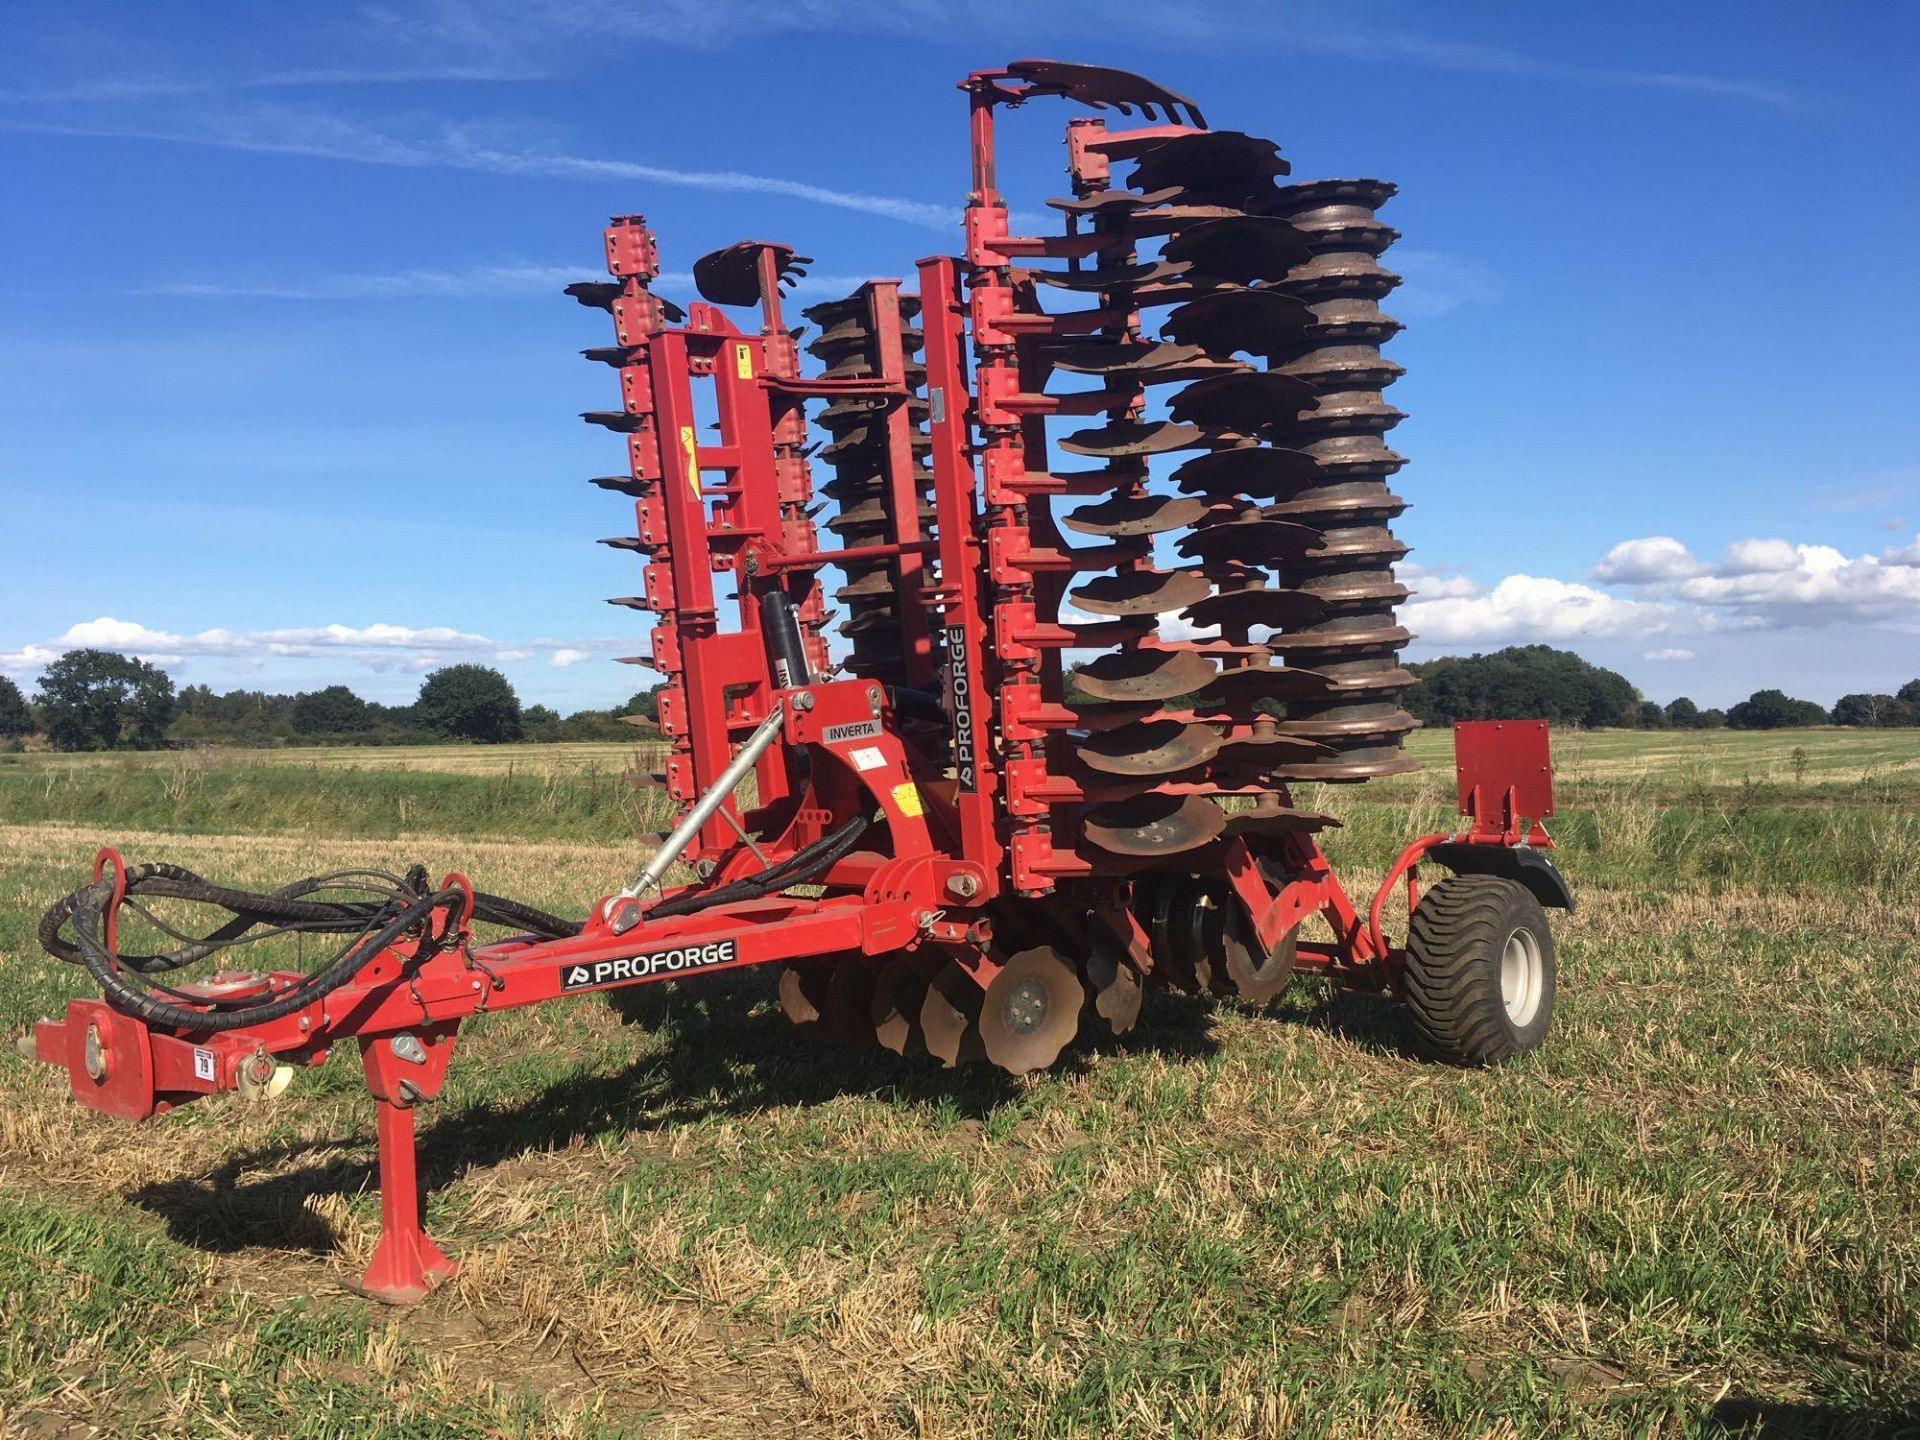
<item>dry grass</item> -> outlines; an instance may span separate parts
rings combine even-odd
[[[1,1433],[239,1435],[1425,1436],[1731,1434],[1760,1414],[1769,1436],[1898,1434],[1915,1419],[1920,1264],[1920,1024],[1913,891],[1776,874],[1694,879],[1653,869],[1665,809],[1629,788],[1582,813],[1602,834],[1575,873],[1583,911],[1561,926],[1562,1018],[1543,1052],[1496,1073],[1441,1070],[1407,1058],[1396,1013],[1380,1001],[1300,990],[1270,1015],[1161,995],[1139,1033],[1024,1081],[829,1049],[787,1032],[756,975],[498,1014],[467,1028],[445,1098],[422,1116],[431,1228],[466,1267],[427,1307],[394,1313],[345,1292],[376,1237],[370,1117],[351,1056],[303,1076],[282,1104],[255,1110],[221,1099],[133,1128],[77,1108],[54,1073],[0,1058]],[[627,864],[604,846],[419,836],[392,843],[297,837],[137,835],[125,848],[255,884],[353,860],[457,866],[539,904],[582,907]],[[75,877],[98,836],[92,827],[0,826],[0,1008],[18,1023],[85,987],[29,950],[32,915]],[[1391,806],[1366,791],[1334,791],[1363,870],[1444,810],[1444,777],[1402,787]]]

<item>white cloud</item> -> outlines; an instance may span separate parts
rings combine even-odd
[[[549,662],[551,667],[556,669],[567,668],[590,658],[588,652],[574,648],[562,647],[554,651]]]
[[[1464,574],[1428,568],[1416,562],[1404,562],[1396,568],[1396,577],[1411,590],[1416,600],[1429,600],[1472,597],[1484,593],[1484,587]]]
[[[1703,568],[1679,540],[1668,536],[1655,536],[1621,542],[1612,547],[1590,573],[1590,578],[1604,584],[1640,584],[1676,580],[1698,573]]]
[[[552,649],[558,664],[571,664],[594,653],[627,648],[632,638],[590,637],[566,641],[540,640],[516,644],[446,627],[413,627],[382,623],[356,627],[341,624],[248,631],[213,628],[190,634],[171,632],[108,616],[77,623],[55,639],[0,652],[0,671],[18,674],[40,670],[64,653],[77,648],[102,648],[128,653],[157,664],[176,665],[196,657],[254,665],[265,659],[307,659],[330,655],[348,656],[370,670],[430,669],[452,657],[509,662],[530,658],[537,650]]]
[[[138,297],[217,300],[258,299],[309,301],[462,298],[553,298],[566,284],[592,277],[589,265],[505,264],[471,266],[459,269],[408,268],[394,271],[322,273],[293,277],[225,277],[215,280],[176,280],[138,287],[122,293]],[[827,273],[802,276],[785,293],[800,297],[845,295],[869,278],[862,275]],[[691,272],[662,272],[653,287],[664,294],[693,288]]]
[[[1696,652],[1690,649],[1673,647],[1645,652],[1644,659],[1656,661],[1689,661],[1696,658]]]
[[[1673,628],[1677,618],[1675,608],[1666,604],[1617,598],[1595,587],[1544,577],[1517,575],[1505,577],[1489,590],[1428,600],[1418,598],[1404,607],[1405,624],[1424,641],[1446,645],[1496,639],[1563,640],[1658,633]]]
[[[1502,289],[1496,274],[1480,262],[1438,251],[1394,249],[1384,262],[1404,277],[1406,284],[1395,292],[1391,305],[1394,313],[1412,319],[1434,318],[1469,303],[1490,303],[1501,299]]]
[[[1654,537],[1617,544],[1592,572],[1595,579],[1637,588],[1652,597],[1689,604],[1700,612],[1699,627],[1768,629],[1839,624],[1889,625],[1904,630],[1920,629],[1920,544],[1889,550],[1880,555],[1849,556],[1834,547],[1767,538],[1741,539],[1730,544],[1719,562],[1707,565],[1672,537]]]

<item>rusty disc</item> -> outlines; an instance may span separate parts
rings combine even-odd
[[[826,1031],[837,1041],[851,1047],[863,1047],[873,1043],[875,1038],[871,1009],[875,982],[874,974],[859,955],[845,955],[831,969],[821,1015]]]
[[[1198,498],[1146,495],[1135,497],[1117,497],[1077,509],[1062,517],[1061,523],[1076,533],[1112,537],[1122,537],[1157,534],[1191,525],[1207,513],[1208,503]]]
[[[1337,827],[1342,823],[1333,817],[1316,812],[1297,810],[1283,803],[1278,795],[1269,792],[1259,797],[1252,809],[1237,811],[1228,815],[1224,833],[1230,837],[1273,837],[1296,833],[1315,833],[1331,827]]]
[[[1181,554],[1209,561],[1235,560],[1247,564],[1270,567],[1304,555],[1322,539],[1322,531],[1296,522],[1253,519],[1217,524],[1197,529],[1182,537],[1176,547]]]
[[[1065,452],[1096,457],[1132,456],[1164,453],[1205,444],[1208,439],[1199,426],[1169,421],[1151,422],[1117,421],[1107,425],[1077,432],[1059,442],[1059,448]]]
[[[1170,138],[1139,155],[1129,182],[1142,191],[1176,185],[1189,196],[1213,198],[1227,204],[1243,201],[1262,191],[1274,191],[1274,178],[1289,174],[1292,168],[1273,141],[1237,131],[1209,131]]]
[[[1016,1076],[1050,1066],[1077,1030],[1085,995],[1073,966],[1052,947],[1035,947],[1012,956],[987,988],[979,1015],[978,1030],[987,1059]]]
[[[1286,988],[1295,967],[1298,925],[1293,928],[1270,950],[1260,944],[1255,927],[1236,897],[1229,893],[1222,898],[1222,923],[1209,932],[1214,949],[1210,957],[1216,975],[1225,981],[1222,987],[1251,1003],[1260,1004],[1274,999]]]
[[[1150,615],[1180,609],[1210,594],[1210,587],[1204,575],[1190,571],[1160,571],[1148,569],[1122,572],[1108,576],[1097,576],[1068,594],[1074,606],[1091,613],[1118,616]]]
[[[1251,434],[1291,423],[1304,411],[1314,408],[1316,389],[1311,383],[1278,371],[1248,369],[1204,379],[1188,386],[1171,400],[1169,410],[1174,419]]]
[[[1302,333],[1313,320],[1313,313],[1303,302],[1273,290],[1252,288],[1226,288],[1203,295],[1169,312],[1161,324],[1165,337],[1178,343],[1199,345],[1217,357],[1243,351],[1273,360],[1287,356],[1297,349]]]
[[[1149,793],[1094,807],[1084,817],[1083,828],[1088,841],[1111,853],[1148,858],[1183,852],[1205,845],[1218,836],[1225,822],[1222,810],[1199,795],[1180,796]]]
[[[1046,353],[1055,368],[1074,373],[1101,374],[1136,374],[1175,367],[1206,360],[1206,352],[1198,346],[1163,343],[1126,343],[1099,341],[1078,341]]]
[[[1173,952],[1170,933],[1177,902],[1190,877],[1167,872],[1150,872],[1134,880],[1132,909],[1146,934],[1153,959],[1153,974],[1177,990],[1192,989],[1192,969]]]
[[[1316,593],[1256,587],[1215,594],[1193,604],[1180,613],[1199,627],[1221,626],[1230,631],[1243,632],[1254,627],[1282,628],[1317,621],[1325,614],[1326,606]]]
[[[1101,940],[1096,942],[1085,963],[1086,988],[1091,995],[1092,1007],[1116,1035],[1127,1033],[1134,1027],[1140,1011],[1143,991],[1142,978],[1124,952],[1117,945]]]
[[[782,1011],[790,1022],[800,1029],[812,1029],[821,1026],[825,1009],[829,975],[826,969],[818,964],[789,964],[783,968],[779,984],[779,997]]]
[[[1314,456],[1302,451],[1266,446],[1244,446],[1195,455],[1182,462],[1173,472],[1171,478],[1182,492],[1199,494],[1244,495],[1267,498],[1288,495],[1323,478],[1321,465]]]
[[[1191,268],[1186,264],[1161,261],[1148,261],[1113,265],[1090,269],[1062,271],[1028,270],[1020,272],[1022,276],[1053,287],[1076,292],[1097,292],[1178,279]]]
[[[1127,777],[1165,776],[1179,773],[1210,760],[1219,752],[1222,742],[1219,733],[1205,724],[1163,720],[1138,722],[1093,735],[1075,744],[1075,754],[1088,768],[1106,774]]]
[[[1336,686],[1326,675],[1313,670],[1267,665],[1249,665],[1221,671],[1193,702],[1195,708],[1213,708],[1249,705],[1261,700],[1285,700],[1328,697],[1335,692]]]
[[[1291,222],[1276,216],[1246,215],[1203,221],[1183,228],[1165,242],[1160,253],[1165,260],[1190,262],[1195,270],[1231,283],[1250,284],[1256,280],[1278,280],[1310,257],[1313,249],[1305,235]]]
[[[1026,81],[1036,93],[1061,95],[1100,110],[1112,106],[1129,115],[1132,107],[1139,109],[1144,119],[1154,121],[1164,116],[1168,122],[1203,127],[1206,122],[1197,105],[1189,98],[1137,74],[1108,67],[1044,59],[1011,61],[1005,68],[1008,74]]]
[[[902,956],[883,961],[874,984],[869,1016],[877,1043],[894,1053],[905,1056],[924,1052],[925,1046],[919,1020],[929,986],[912,962]]]
[[[928,1052],[951,1066],[975,1063],[984,1056],[978,1023],[983,999],[982,989],[967,971],[955,962],[949,961],[929,981],[920,1014],[921,1029]]]
[[[1139,209],[1148,208],[1168,203],[1180,194],[1179,187],[1169,187],[1161,191],[1144,193],[1121,189],[1110,189],[1085,197],[1055,197],[1045,201],[1049,206],[1070,214],[1083,216],[1126,214]]]
[[[1191,652],[1137,649],[1101,655],[1076,672],[1078,683],[1086,693],[1098,699],[1117,702],[1165,700],[1204,688],[1219,672],[1205,657]]]

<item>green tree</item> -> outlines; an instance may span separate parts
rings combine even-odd
[[[1575,653],[1533,644],[1464,657],[1444,657],[1408,667],[1419,679],[1406,693],[1405,706],[1428,723],[1445,724],[1458,720],[1543,718],[1560,725],[1632,726],[1640,722],[1641,696],[1623,676],[1589,663]]]
[[[294,697],[290,712],[292,729],[300,735],[333,735],[363,733],[373,728],[376,718],[369,704],[345,685],[333,685],[314,692],[304,692]]]
[[[1678,697],[1667,705],[1665,712],[1667,723],[1672,729],[1690,729],[1699,728],[1701,723],[1701,713],[1697,705],[1689,697]]]
[[[417,721],[423,728],[452,738],[494,744],[520,738],[521,720],[519,701],[508,679],[498,670],[474,664],[459,664],[436,670],[425,678],[413,708]]]
[[[1668,728],[1669,724],[1665,710],[1655,702],[1643,701],[1639,704],[1636,722],[1637,728],[1651,730]]]
[[[1728,727],[1728,717],[1726,712],[1718,708],[1708,708],[1700,713],[1699,728],[1713,730],[1723,729]]]
[[[664,687],[663,683],[635,693],[626,703],[613,713],[617,716],[641,718],[658,723],[658,700],[660,692]]]
[[[33,717],[24,695],[14,681],[0,675],[0,740],[16,739],[30,733],[34,727]]]
[[[1896,698],[1920,712],[1920,679],[1914,679],[1901,686],[1896,693]]]
[[[1778,689],[1767,689],[1756,692],[1746,700],[1731,707],[1727,714],[1728,727],[1739,730],[1767,730],[1828,724],[1828,712],[1816,703],[1795,699]]]
[[[35,694],[45,730],[56,748],[64,750],[93,750],[117,748],[156,748],[163,745],[176,703],[171,678],[149,662],[99,649],[78,649],[65,654],[45,668]]]

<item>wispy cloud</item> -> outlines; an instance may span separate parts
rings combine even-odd
[[[172,298],[217,301],[229,300],[334,301],[438,299],[549,299],[565,285],[591,276],[586,265],[501,264],[472,266],[459,269],[415,268],[381,272],[340,272],[295,276],[225,277],[210,280],[178,279],[142,285],[118,293],[135,298]],[[870,277],[855,274],[817,273],[802,277],[788,292],[799,298],[846,295]],[[662,272],[653,287],[666,295],[693,291],[693,277],[689,272]]]
[[[338,116],[308,109],[264,105],[219,107],[172,121],[80,119],[0,121],[0,128],[26,132],[190,144],[255,153],[296,155],[385,166],[453,169],[522,177],[636,181],[714,191],[776,195],[936,229],[951,228],[958,216],[952,205],[824,186],[797,179],[732,170],[695,170],[550,152],[516,152],[474,141],[470,133],[451,126],[417,138],[380,132]]]
[[[459,66],[374,70],[343,68],[290,70],[228,76],[127,75],[82,80],[60,85],[0,89],[0,105],[21,106],[130,102],[218,94],[310,88],[519,81],[537,78],[543,72],[483,66]]]
[[[1389,307],[1398,315],[1413,319],[1434,318],[1467,304],[1495,302],[1501,298],[1502,286],[1493,271],[1477,261],[1437,251],[1392,249],[1383,262],[1404,276],[1405,285],[1395,293]]]

